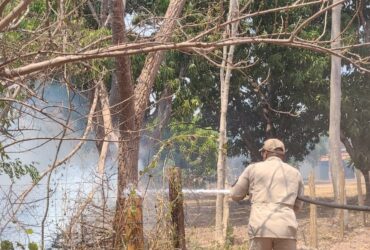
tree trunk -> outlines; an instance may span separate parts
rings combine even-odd
[[[220,118],[219,135],[218,157],[217,166],[217,189],[221,190],[225,188],[226,162],[227,148],[227,121],[226,123],[227,115],[228,100],[230,81],[235,46],[223,47],[223,59],[220,71],[220,84],[221,94],[220,92],[221,104]],[[227,226],[227,219],[223,218],[224,214],[224,204],[228,204],[224,202],[225,197],[224,194],[218,193],[216,201],[216,228],[215,226],[216,234],[215,233],[216,239],[219,243],[224,244],[226,239],[226,235],[224,235],[225,229]],[[228,20],[231,20],[237,18],[239,10],[237,0],[230,0],[230,6]],[[236,22],[231,24],[231,28],[228,28],[224,35],[225,39],[227,36],[234,37],[237,32],[238,22]]]
[[[122,141],[119,145],[117,198],[116,211],[113,228],[115,232],[114,245],[114,249],[122,249],[127,240],[132,241],[125,234],[126,206],[127,194],[134,189],[136,189],[138,178],[138,159],[140,139],[140,132],[145,112],[147,108],[149,96],[165,52],[159,51],[157,52],[149,53],[147,57],[135,88],[133,84],[131,72],[131,62],[129,56],[120,56],[116,57],[116,76],[117,80],[113,82],[113,88],[117,88],[116,94],[119,93],[119,98],[111,98],[111,105],[115,106],[114,110],[117,114],[115,121],[118,122]],[[186,0],[172,0],[169,5],[162,25],[156,37],[157,41],[168,41],[171,37],[176,21],[180,14]],[[126,33],[124,21],[124,1],[120,0],[112,0],[111,6],[112,10],[112,36],[114,45],[126,42]],[[130,237],[136,237],[139,235],[130,235]],[[142,239],[138,239],[139,244]]]
[[[138,176],[137,170],[138,146],[137,129],[135,125],[135,108],[134,90],[131,72],[131,61],[129,56],[120,56],[116,58],[116,85],[119,96],[120,103],[114,103],[115,107],[113,110],[118,114],[117,119],[121,133],[121,137],[122,141],[119,146],[118,177],[118,197],[121,197],[123,191],[127,186],[128,183],[136,184]],[[125,34],[124,13],[125,7],[122,0],[113,0],[112,10],[112,33],[113,43],[116,44],[124,43],[126,40]]]
[[[100,18],[100,23],[103,27],[106,22],[109,12],[109,7],[108,9],[109,3],[108,5],[108,0],[103,0],[101,1]]]
[[[161,94],[160,98],[157,103],[156,108],[156,114],[155,116],[157,121],[155,125],[154,130],[151,134],[150,138],[148,138],[145,144],[147,149],[148,155],[148,160],[147,165],[151,162],[152,157],[159,153],[158,151],[160,147],[160,143],[163,137],[163,132],[166,127],[170,121],[171,114],[172,110],[172,102],[173,92],[170,86],[165,86],[165,87]],[[184,63],[180,66],[179,79],[182,79],[185,75],[185,71],[186,67]]]
[[[341,152],[340,128],[341,114],[341,58],[336,56],[331,56],[331,66],[330,89],[330,110],[329,133],[329,146],[330,150],[329,155],[329,161],[332,177],[334,196],[336,201],[341,204],[346,204],[345,180],[344,169]],[[341,47],[341,11],[342,5],[339,4],[332,9],[331,42],[331,48],[334,49]],[[348,210],[343,211],[337,211],[337,215],[343,220],[339,223],[343,223],[343,230],[348,224]],[[334,0],[334,4],[338,2],[340,0]]]
[[[309,246],[313,248],[313,249],[317,249],[318,245],[317,236],[317,209],[316,205],[312,204],[310,204],[310,235]],[[309,176],[309,190],[310,198],[312,199],[316,199],[315,182],[315,178],[314,169],[312,169]]]
[[[1,31],[5,31],[5,30],[11,22],[17,19],[27,8],[30,3],[31,5],[32,0],[22,0],[17,6],[13,7],[12,11],[7,14],[6,16],[1,19],[0,20],[0,29]],[[4,6],[4,10],[6,6],[5,5],[1,5]],[[6,2],[7,1],[3,2],[6,3]],[[1,12],[2,14],[2,11]]]
[[[138,79],[137,84],[135,90],[135,98],[136,124],[138,128],[141,128],[145,112],[147,108],[148,103],[149,95],[152,89],[156,76],[158,72],[165,53],[165,51],[150,52],[146,58],[144,66]],[[163,42],[169,41],[176,24],[176,20],[180,15],[185,4],[186,0],[172,0],[169,5],[164,18],[164,22],[155,38],[156,41]]]
[[[364,206],[365,201],[364,199],[362,187],[362,174],[359,169],[355,169],[355,173],[357,186],[358,202],[359,207],[360,206]],[[365,226],[366,226],[366,216],[365,212],[360,212],[362,220],[362,225]]]
[[[95,144],[99,152],[101,152],[102,147],[104,139],[104,129],[103,120],[102,109],[100,101],[97,104],[96,111],[93,118],[94,122],[94,127],[93,131],[95,132],[95,138],[99,139],[95,142]],[[91,101],[92,103],[92,98]]]
[[[137,167],[138,157],[139,141],[135,121],[135,107],[134,90],[131,72],[131,62],[129,56],[117,56],[115,62],[116,80],[112,85],[119,98],[116,99],[117,103],[111,103],[113,106],[111,113],[114,113],[115,121],[121,132],[120,136],[121,142],[119,142],[117,195],[116,210],[113,227],[115,232],[114,243],[114,249],[121,249],[125,243],[125,225],[126,209],[125,202],[127,197],[125,197],[125,191],[130,183],[135,188],[138,178],[138,171]],[[112,0],[112,38],[114,44],[120,44],[126,41],[125,33],[124,14],[125,7],[122,0]]]
[[[329,146],[330,150],[329,155],[329,163],[331,171],[335,201],[339,201],[339,171],[343,171],[343,165],[341,157],[340,129],[341,109],[341,58],[335,56],[331,56],[331,66],[330,89],[330,113],[329,136]],[[332,38],[331,47],[336,48],[340,47],[340,26],[341,8],[341,4],[332,9],[332,27],[331,40]],[[334,3],[339,1],[335,0]]]
[[[365,180],[366,192],[365,205],[370,206],[370,175],[369,177],[370,173],[367,169],[362,170],[361,168],[361,171],[363,175]]]
[[[156,115],[155,113],[156,121],[153,131],[149,131],[149,134],[145,142],[145,150],[148,155],[148,161],[145,161],[144,166],[146,166],[151,163],[151,159],[159,153],[160,144],[163,136],[163,130],[169,123],[172,110],[172,92],[167,85],[162,92],[159,100],[156,106]]]

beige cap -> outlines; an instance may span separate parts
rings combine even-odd
[[[281,149],[283,152],[284,153],[286,152],[285,149],[284,143],[281,141],[277,139],[273,138],[274,139],[269,139],[265,141],[263,147],[259,150],[261,151],[266,150],[264,151],[275,152],[276,149]]]

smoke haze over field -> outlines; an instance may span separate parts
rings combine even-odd
[[[59,229],[64,226],[68,216],[73,208],[74,202],[86,194],[94,181],[94,174],[98,158],[98,154],[94,142],[86,142],[78,153],[65,163],[54,171],[51,180],[51,196],[49,213],[46,222],[46,239],[49,245]],[[2,174],[0,178],[1,187],[0,194],[2,215],[0,221],[0,229],[6,227],[0,236],[3,239],[17,240],[22,243],[27,243],[28,236],[31,241],[39,242],[41,221],[44,215],[46,200],[46,178],[40,181],[24,201],[30,203],[22,206],[15,218],[11,218],[12,212],[9,202],[16,202],[18,196],[32,185],[32,179],[28,176],[22,177],[13,184],[7,175]],[[25,164],[31,164],[33,161],[40,174],[52,165],[57,151],[59,140],[47,140],[31,140],[15,144],[5,150],[9,152],[10,160],[20,159]],[[47,138],[60,137],[63,127],[51,119],[33,110],[22,107],[20,118],[15,121],[13,128],[23,130],[15,135],[15,140],[19,140],[31,138]],[[45,88],[43,94],[45,102],[36,99],[28,100],[35,106],[42,109],[54,119],[65,121],[68,113],[68,106],[69,102],[65,86],[57,84],[52,84]],[[71,94],[71,103],[73,111],[68,126],[74,131],[68,130],[66,138],[80,138],[86,124],[87,100],[78,95]],[[64,159],[77,144],[79,140],[67,140],[62,143],[57,160]],[[33,233],[28,235],[25,230],[32,229]],[[3,145],[9,144],[11,140],[7,139]],[[17,223],[7,224],[9,219]]]

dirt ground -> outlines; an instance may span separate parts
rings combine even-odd
[[[345,250],[349,249],[364,250],[370,250],[370,216],[368,215],[368,220],[367,227],[363,226],[362,215],[358,212],[348,212],[349,223],[343,239],[340,238],[340,233],[339,224],[334,218],[334,210],[330,208],[318,207],[317,231],[318,237],[318,249],[327,250]],[[187,199],[185,204],[186,222],[187,225],[186,230],[188,246],[189,249],[225,249],[220,247],[215,246],[214,239],[215,196],[208,196],[201,199]],[[230,202],[230,222],[231,226],[229,232],[229,249],[248,249],[247,225],[250,208],[245,201],[240,204],[234,202]],[[309,205],[305,205],[303,210],[298,213],[297,217],[299,224],[298,239],[297,244],[299,250],[314,249],[309,247]],[[317,184],[316,191],[318,198],[330,200],[332,195],[331,184]],[[348,204],[357,204],[356,189],[356,182],[350,182],[346,184],[346,190],[348,195]]]

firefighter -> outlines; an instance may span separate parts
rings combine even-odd
[[[284,162],[286,150],[283,142],[277,139],[267,139],[260,150],[263,161],[249,165],[231,188],[231,198],[235,201],[239,201],[243,199],[248,195],[251,202],[251,210],[248,228],[248,233],[250,240],[250,250],[296,250],[297,229],[298,225],[296,218],[295,212],[302,208],[304,202],[297,200],[297,196],[302,196],[304,191],[303,181],[300,172],[295,168]]]

